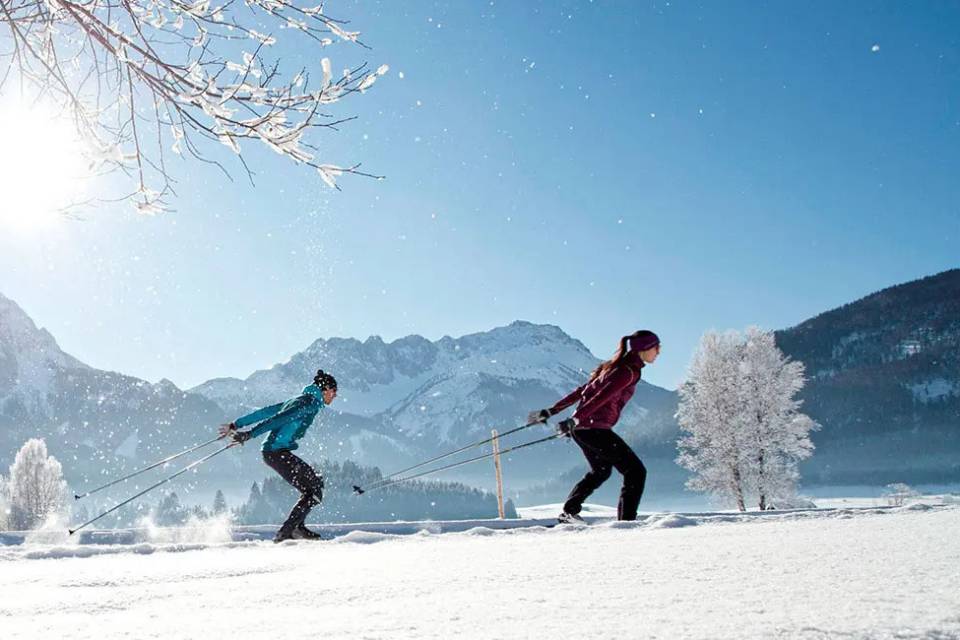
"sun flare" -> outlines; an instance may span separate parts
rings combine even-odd
[[[89,174],[81,140],[69,119],[46,107],[6,101],[0,103],[0,228],[26,230],[48,226],[63,218],[63,211],[82,200]]]

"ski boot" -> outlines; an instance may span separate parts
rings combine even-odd
[[[308,528],[303,524],[300,525],[292,530],[292,539],[307,540],[322,540],[323,538],[321,534]]]
[[[574,514],[563,512],[557,518],[559,524],[572,524],[587,525],[588,523],[578,514]]]
[[[294,528],[292,527],[282,526],[277,532],[274,537],[273,540],[274,543],[280,543],[289,540],[294,539]]]

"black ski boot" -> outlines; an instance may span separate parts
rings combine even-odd
[[[300,524],[299,526],[292,530],[292,539],[313,540],[322,540],[323,538],[321,534],[307,528],[304,524]]]
[[[280,543],[287,540],[295,539],[294,535],[295,527],[289,527],[285,525],[278,530],[273,539],[273,543]]]

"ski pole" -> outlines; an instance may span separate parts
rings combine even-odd
[[[176,473],[161,480],[142,491],[124,501],[119,503],[108,510],[80,525],[73,529],[68,529],[69,536],[82,529],[103,517],[113,512],[141,496],[175,478],[230,448],[239,445],[236,441],[231,443],[196,461],[188,465]]]
[[[378,480],[374,484],[375,486],[365,490],[355,485],[353,486],[354,491],[360,494],[367,490],[371,490],[379,487],[375,485],[388,483],[391,479],[413,470],[473,448],[485,444],[492,442],[492,437],[465,446],[450,452],[443,454],[393,473]],[[546,424],[546,422],[538,420],[509,430],[499,434],[500,438],[517,432],[538,424]]]
[[[368,491],[373,491],[428,475],[460,466],[496,455],[495,452],[478,456],[430,470],[425,471],[414,475],[396,479],[388,483],[377,485],[365,490],[358,486],[354,486],[355,492],[360,495]],[[506,453],[562,437],[566,434],[559,433],[544,438],[500,450],[499,453],[501,456]]]
[[[207,446],[221,439],[226,436],[219,436],[219,437],[170,456],[148,466],[133,472],[125,476],[98,487],[90,490],[82,494],[75,494],[75,501],[85,497],[150,470],[163,465],[187,454]]]

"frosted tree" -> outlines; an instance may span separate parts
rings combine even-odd
[[[804,385],[803,363],[790,361],[776,346],[773,334],[751,327],[746,332],[710,333],[704,335],[691,367],[689,380],[681,387],[678,420],[682,430],[690,434],[679,441],[679,463],[695,473],[688,483],[690,488],[733,500],[741,511],[745,510],[747,495],[756,495],[761,511],[778,502],[793,502],[798,478],[797,463],[811,455],[813,447],[808,434],[819,426],[799,411],[800,401],[795,397]]]
[[[10,509],[8,491],[8,484],[3,475],[0,475],[0,531],[4,530],[8,527],[7,523],[10,513]]]
[[[241,149],[246,141],[255,141],[299,164],[309,166],[332,188],[343,173],[362,174],[358,164],[331,164],[319,158],[312,134],[319,130],[335,130],[353,117],[332,115],[331,106],[347,96],[365,93],[388,71],[386,64],[372,70],[364,62],[335,73],[332,61],[319,53],[338,41],[367,48],[345,22],[327,14],[323,3],[309,7],[285,0],[0,0],[0,92],[10,85],[33,97],[43,97],[69,114],[82,138],[88,142],[91,165],[99,172],[120,170],[136,185],[126,194],[143,214],[162,211],[175,190],[169,164],[174,156],[186,156],[223,167],[213,154],[214,148],[229,148],[253,180]],[[273,52],[282,44],[288,52],[295,46],[299,58],[318,62],[289,68]]]
[[[20,530],[34,529],[39,526],[51,515],[65,512],[67,508],[68,489],[63,477],[61,464],[53,457],[48,455],[46,444],[43,439],[30,439],[19,450],[11,467],[8,488],[10,511],[8,525],[11,529]]]
[[[918,498],[920,493],[905,483],[893,483],[886,485],[884,494],[887,499],[890,506],[903,506],[906,500]]]
[[[227,510],[227,506],[224,495],[221,490],[218,489],[215,495],[212,511],[213,515],[219,515],[225,513]]]
[[[799,411],[801,402],[796,396],[805,384],[803,363],[788,359],[776,345],[773,333],[751,326],[746,330],[741,351],[739,395],[742,419],[737,421],[745,431],[749,455],[746,459],[751,484],[758,497],[758,505],[761,511],[780,501],[790,502],[796,497],[797,463],[811,455],[814,448],[808,434],[820,426]]]
[[[722,499],[733,501],[742,512],[746,509],[747,469],[746,455],[748,448],[741,422],[739,364],[743,345],[737,334],[732,332],[723,334],[708,332],[702,337],[692,362],[688,380],[679,388],[680,400],[677,417],[681,430],[688,433],[678,441],[679,455],[676,462],[694,473],[686,484],[690,489],[712,494]]]

